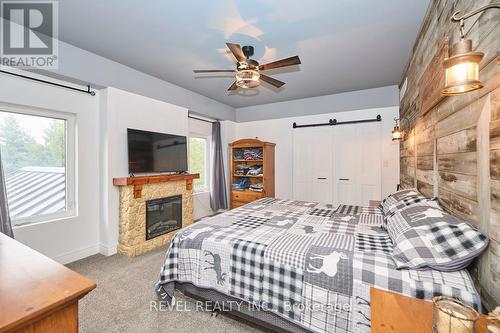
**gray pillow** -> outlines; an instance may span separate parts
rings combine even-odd
[[[410,189],[406,189],[398,191],[392,194],[391,194],[384,199],[379,206],[379,207],[382,211],[384,215],[386,215],[390,207],[397,203],[401,200],[408,196],[418,195],[419,193],[417,189],[412,188]]]
[[[455,271],[467,267],[473,259],[481,254],[488,245],[488,238],[469,224],[447,213],[443,210],[426,205],[414,205],[403,209],[388,218],[387,226],[388,232],[394,244],[393,258],[398,269],[406,268],[411,269],[434,269],[444,271]]]
[[[387,218],[392,216],[399,211],[404,208],[410,206],[421,203],[426,203],[427,199],[423,196],[419,194],[415,194],[417,195],[409,195],[399,201],[391,206],[387,209],[386,216]]]
[[[392,198],[393,197],[398,201],[403,199],[406,197],[420,194],[420,192],[415,188],[408,188],[410,189],[406,189],[398,191],[392,194]]]

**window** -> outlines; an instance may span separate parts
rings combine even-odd
[[[206,137],[199,137],[191,136],[189,139],[189,165],[190,173],[199,173],[201,178],[194,180],[194,192],[202,192],[209,191],[209,166],[210,164],[209,159],[210,153],[209,139]]]
[[[9,206],[10,216],[15,226],[61,218],[75,215],[75,182],[74,149],[75,135],[74,116],[56,113],[21,110],[0,107],[0,138],[1,156],[5,174],[7,198]]]

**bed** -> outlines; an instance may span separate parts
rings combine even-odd
[[[382,207],[366,207],[343,205],[338,206],[293,200],[265,198],[196,223],[178,233],[173,239],[167,253],[155,291],[161,300],[172,303],[175,299],[174,293],[176,289],[203,299],[223,302],[229,300],[244,301],[246,307],[237,311],[241,316],[273,329],[294,332],[370,332],[370,288],[375,287],[423,299],[430,299],[436,295],[447,295],[459,298],[477,309],[480,307],[480,298],[466,269],[454,270],[449,272],[432,269],[397,269],[393,256],[394,246],[386,226]]]

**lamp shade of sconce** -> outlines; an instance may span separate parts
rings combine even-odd
[[[392,131],[392,141],[400,141],[402,140],[404,136],[404,132],[401,128],[399,123],[401,119],[395,118],[395,125]]]
[[[476,90],[482,88],[483,86],[479,79],[479,64],[484,55],[482,52],[472,52],[472,41],[463,39],[453,45],[452,48],[451,57],[444,59],[444,66],[446,70],[445,77],[445,86],[441,93],[444,95],[456,95]]]
[[[401,127],[395,126],[392,132],[392,141],[397,141],[395,140],[401,141],[403,137],[403,131],[399,128]]]
[[[236,75],[236,85],[241,88],[254,88],[260,85],[260,75],[258,71],[256,70],[248,69],[246,70],[242,70],[237,72]]]
[[[441,94],[447,96],[456,95],[476,90],[482,88],[483,86],[479,79],[479,64],[484,55],[482,52],[472,52],[472,42],[470,39],[466,40],[465,35],[464,21],[471,17],[490,9],[500,9],[500,3],[491,3],[463,15],[458,11],[453,14],[451,18],[451,22],[459,23],[460,35],[460,41],[452,45],[450,57],[444,59],[445,74],[445,86]]]

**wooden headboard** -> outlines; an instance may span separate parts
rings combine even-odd
[[[416,187],[427,197],[436,196],[445,209],[456,216],[469,221],[487,234],[491,240],[489,247],[473,267],[473,274],[486,306],[491,307],[500,303],[500,217],[500,67],[497,62],[499,57],[498,42],[499,29],[498,23],[499,11],[484,12],[472,26],[468,38],[472,38],[474,47],[486,54],[480,65],[480,78],[484,85],[482,89],[462,95],[444,98],[440,94],[444,81],[444,70],[441,62],[447,55],[448,44],[458,40],[458,29],[448,18],[457,10],[469,11],[475,2],[460,0],[431,3],[402,80],[407,79],[407,88],[400,105],[400,116],[409,120],[401,122],[406,133],[400,148],[400,181],[403,188]]]

